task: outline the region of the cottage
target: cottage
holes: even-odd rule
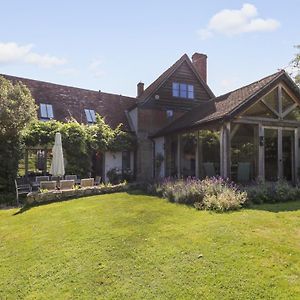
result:
[[[82,123],[94,123],[96,112],[105,117],[108,124],[113,127],[123,123],[123,129],[136,134],[138,142],[136,150],[131,152],[105,153],[98,154],[93,157],[93,176],[101,176],[107,180],[107,173],[113,166],[121,169],[130,168],[139,180],[144,180],[169,176],[190,176],[201,177],[219,175],[238,181],[246,182],[259,177],[269,181],[274,181],[283,178],[294,183],[299,180],[299,163],[300,91],[288,74],[283,70],[221,96],[216,97],[207,84],[207,56],[196,52],[191,59],[185,54],[150,85],[145,90],[142,82],[138,83],[136,98],[70,87],[33,80],[4,75],[8,79],[15,81],[20,80],[30,89],[39,109],[39,118],[46,121],[52,119],[66,121],[72,117]]]

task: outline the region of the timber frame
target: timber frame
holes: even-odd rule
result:
[[[211,128],[214,131],[219,131],[220,145],[220,166],[219,175],[225,178],[231,178],[232,172],[231,168],[232,164],[231,159],[231,142],[237,128],[233,129],[236,124],[253,126],[257,140],[257,158],[258,165],[257,167],[256,178],[265,179],[265,134],[266,130],[271,129],[276,133],[277,141],[277,164],[278,168],[277,179],[284,179],[283,168],[283,132],[288,132],[292,139],[292,151],[291,156],[292,166],[291,175],[293,184],[297,184],[300,180],[299,175],[300,166],[299,162],[300,156],[299,150],[300,130],[300,119],[292,120],[284,119],[294,110],[299,108],[300,104],[300,95],[299,91],[295,90],[295,86],[291,86],[289,80],[281,81],[277,76],[275,84],[269,85],[265,92],[261,91],[255,95],[255,101],[247,100],[244,106],[240,105],[237,110],[233,109],[239,113],[233,113],[231,118],[229,113],[219,120],[204,122],[199,121],[199,125],[190,124],[191,126],[186,125],[177,131],[177,155],[176,159],[177,167],[177,178],[182,177],[182,145],[181,141],[184,134],[194,131],[196,138],[195,163],[195,177],[201,177],[201,170],[199,170],[199,162],[201,158],[199,131]],[[267,109],[273,113],[274,117],[252,116],[245,116],[245,113],[259,102],[262,103]],[[275,110],[264,98],[271,93],[277,88],[278,110]],[[283,89],[295,104],[291,104],[283,109]],[[279,77],[288,76],[287,74],[281,72]],[[169,130],[174,136],[174,131]],[[188,119],[184,115],[183,120]],[[164,156],[168,155],[165,150]],[[166,133],[165,137],[169,136]]]

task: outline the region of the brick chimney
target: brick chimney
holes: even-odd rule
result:
[[[137,97],[139,97],[143,94],[144,90],[144,83],[143,82],[139,82],[137,85]]]
[[[194,53],[192,56],[192,62],[196,70],[200,76],[203,81],[207,83],[207,55],[199,53]]]

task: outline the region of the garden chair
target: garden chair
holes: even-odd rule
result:
[[[51,176],[51,181],[54,181],[59,182],[59,181],[61,177],[62,176]]]
[[[22,183],[17,181],[19,180],[15,180],[16,196],[16,200],[18,205],[19,203],[19,195],[26,195],[32,191],[31,185],[27,183]]]
[[[75,184],[80,184],[80,178],[79,180],[77,175],[65,175],[65,180],[74,180]]]
[[[216,174],[215,167],[213,162],[204,162],[203,165],[205,173],[205,176],[209,177],[213,177],[217,175]]]
[[[238,163],[237,176],[237,181],[240,182],[249,182],[250,180],[250,166],[251,166],[250,162],[240,162]]]
[[[73,189],[75,184],[75,180],[73,179],[69,180],[60,180],[60,190],[69,190]]]
[[[48,176],[36,176],[35,181],[35,182],[40,183],[42,181],[49,181],[50,179],[50,177]]]
[[[87,178],[85,179],[81,179],[81,183],[80,184],[81,188],[92,187],[94,186],[94,178]]]
[[[40,190],[47,190],[51,191],[56,190],[57,186],[57,182],[55,181],[41,181],[40,184]]]
[[[50,179],[50,177],[48,176],[36,176],[35,179],[35,181],[31,183],[31,184],[34,189],[38,189],[40,186],[40,182],[43,181],[49,181]]]
[[[95,185],[99,185],[101,182],[101,176],[96,176],[94,183]]]

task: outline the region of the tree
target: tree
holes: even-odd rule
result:
[[[291,66],[293,70],[292,72],[292,76],[293,76],[295,81],[298,86],[300,86],[300,45],[298,45],[294,47],[296,48],[298,52],[296,53],[294,58],[291,63]]]
[[[20,82],[14,84],[8,80],[1,76],[0,77],[0,190],[11,190],[13,186],[13,180],[17,177],[18,164],[21,147],[21,132],[32,120],[36,118],[36,110],[37,108],[29,90],[25,85]]]

